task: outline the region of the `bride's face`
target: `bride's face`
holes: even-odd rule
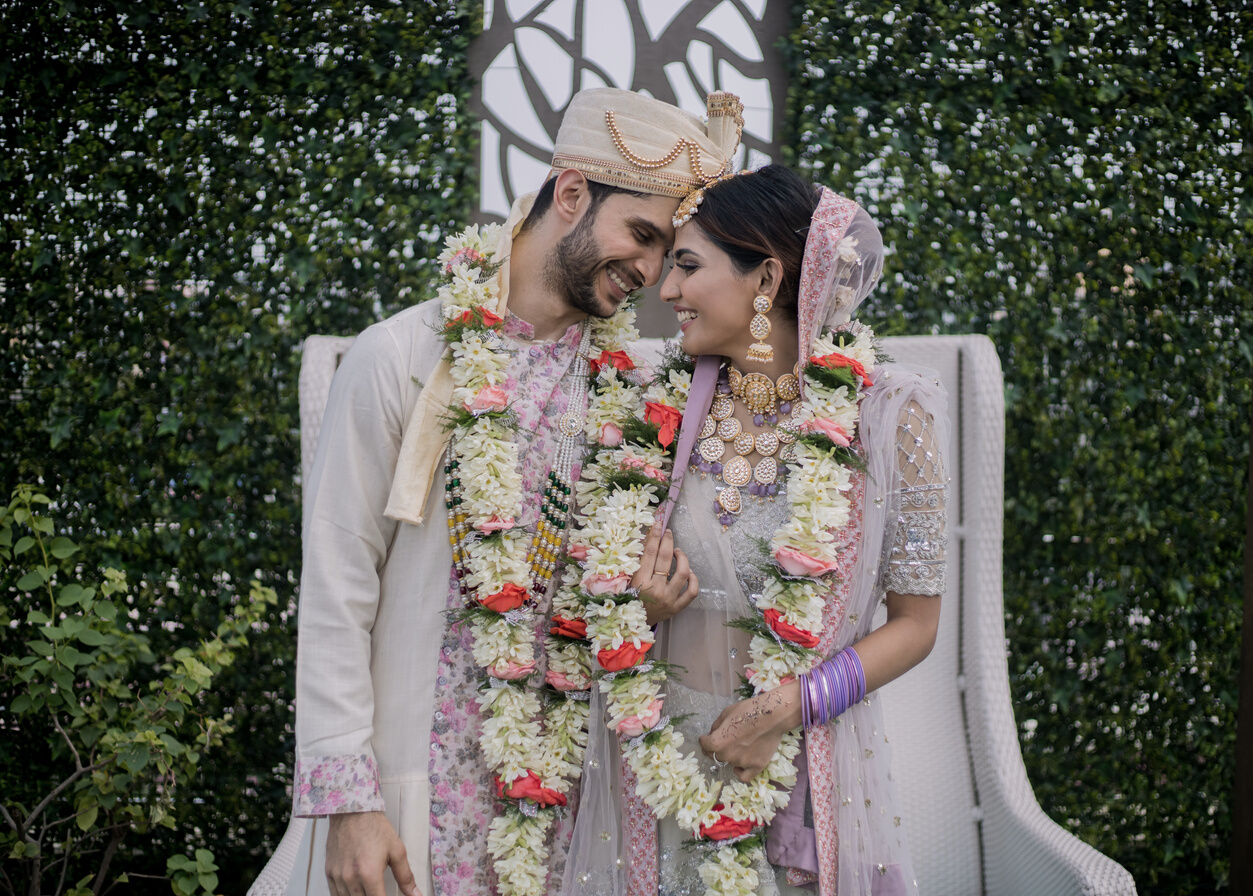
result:
[[[682,332],[682,348],[689,355],[720,355],[738,359],[744,357],[754,340],[748,329],[754,313],[752,305],[760,278],[751,273],[746,275],[739,272],[728,255],[707,239],[697,223],[693,221],[678,229],[674,246],[674,265],[661,287],[660,295],[663,300],[672,303]]]

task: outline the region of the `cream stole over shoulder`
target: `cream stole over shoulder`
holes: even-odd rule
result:
[[[446,351],[425,380],[417,405],[404,431],[385,516],[400,522],[421,525],[431,486],[446,449],[450,433],[444,427],[444,418],[450,403],[454,385]],[[499,298],[495,313],[503,317],[506,313],[509,294],[510,255],[514,237],[533,205],[537,193],[528,193],[516,199],[503,228],[497,254],[503,261],[497,275],[499,279]]]

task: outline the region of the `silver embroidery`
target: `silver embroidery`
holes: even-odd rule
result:
[[[933,428],[916,405],[911,404],[904,411],[897,432],[898,463],[900,474],[898,489],[891,497],[895,513],[893,521],[895,535],[887,554],[887,564],[883,583],[885,590],[903,594],[940,595],[946,590],[947,513],[946,508],[947,488],[942,459],[933,440]]]

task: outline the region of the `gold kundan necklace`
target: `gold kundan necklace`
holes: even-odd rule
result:
[[[743,507],[742,489],[747,487],[749,494],[758,497],[772,497],[777,494],[780,465],[791,461],[798,430],[793,407],[800,395],[797,367],[775,380],[761,373],[744,374],[728,363],[721,371],[716,394],[699,435],[698,445],[690,464],[700,472],[713,474],[724,483],[716,498],[715,511],[723,526],[729,526]],[[748,432],[733,414],[737,400],[752,414],[755,425],[770,427],[757,433]],[[755,465],[747,459],[754,451],[760,456]],[[778,423],[780,413],[788,415],[782,424]]]

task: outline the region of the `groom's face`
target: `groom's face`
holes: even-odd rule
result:
[[[545,274],[549,286],[570,306],[590,315],[603,318],[611,316],[631,292],[659,281],[665,257],[675,236],[671,221],[679,200],[660,196],[616,193],[594,203],[559,241],[549,256]]]

